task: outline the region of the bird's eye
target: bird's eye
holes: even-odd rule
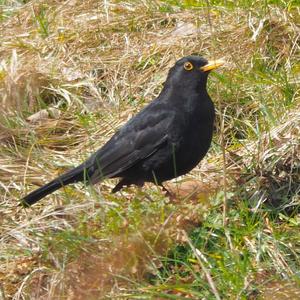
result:
[[[193,64],[189,62],[185,62],[184,67],[185,70],[189,71],[193,69]]]

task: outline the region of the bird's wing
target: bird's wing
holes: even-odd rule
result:
[[[86,162],[89,177],[93,183],[98,181],[105,177],[113,177],[115,176],[151,155],[164,145],[168,140],[167,130],[170,126],[174,119],[174,113],[152,106],[152,109],[143,110],[122,128],[99,150]]]

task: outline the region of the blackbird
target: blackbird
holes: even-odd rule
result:
[[[206,154],[210,146],[213,134],[214,112],[214,106],[206,89],[207,80],[209,72],[223,64],[221,60],[210,61],[198,56],[186,56],[176,62],[169,72],[165,83],[159,96],[138,113],[116,132],[106,144],[88,158],[85,162],[61,175],[45,185],[33,191],[21,200],[21,205],[28,207],[47,195],[62,187],[75,182],[84,182],[88,184],[94,184],[106,178],[122,178],[113,189],[112,193],[117,192],[124,186],[134,185],[141,186],[146,182],[150,182],[160,185],[165,181],[187,173],[197,165]]]

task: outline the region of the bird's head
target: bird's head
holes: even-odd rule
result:
[[[225,61],[221,60],[213,60],[209,61],[202,57],[198,56],[186,56],[177,61],[170,71],[167,79],[166,83],[176,87],[189,88],[201,88],[201,87],[205,88],[207,80],[208,74],[213,70],[223,65]]]

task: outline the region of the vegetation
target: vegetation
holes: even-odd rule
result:
[[[300,43],[300,7],[298,1],[267,0],[263,1],[174,1],[93,1],[43,1],[0,0],[0,289],[0,299],[198,299],[300,299],[300,218],[299,213],[300,169]],[[30,209],[20,209],[17,201],[28,192],[69,168],[78,164],[99,147],[128,119],[159,93],[168,70],[177,59],[188,54],[199,54],[209,58],[223,58],[228,62],[223,69],[210,75],[208,91],[215,103],[218,116],[214,141],[208,156],[192,173],[167,184],[177,196],[169,200],[160,188],[150,184],[141,189],[132,187],[112,196],[113,179],[91,188],[78,185],[66,188],[48,197]]]

